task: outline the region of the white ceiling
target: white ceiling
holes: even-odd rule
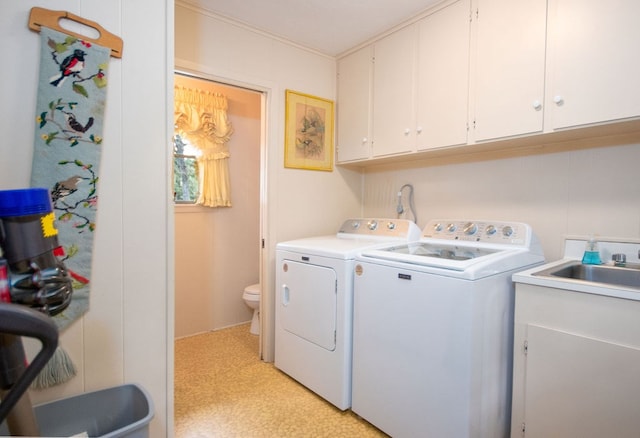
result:
[[[181,0],[185,3],[243,23],[260,30],[332,56],[336,56],[405,21],[417,14],[442,1],[443,0]]]

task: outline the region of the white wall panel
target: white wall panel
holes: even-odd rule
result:
[[[169,108],[173,58],[173,0],[158,2],[154,0],[99,2],[83,0],[32,1],[10,0],[3,2],[0,17],[0,38],[3,42],[3,53],[15,61],[0,71],[0,94],[7,109],[0,120],[0,130],[7,141],[0,141],[0,189],[21,188],[29,185],[33,144],[36,92],[40,50],[40,36],[26,27],[31,6],[70,11],[98,23],[124,40],[124,57],[110,60],[99,190],[100,197],[94,251],[94,263],[89,312],[62,333],[61,343],[78,369],[78,375],[68,383],[32,394],[35,403],[129,382],[139,383],[149,391],[155,405],[155,416],[151,426],[151,436],[170,435],[172,426],[172,343],[173,339],[172,302],[172,216],[169,212],[170,198],[168,174],[170,129],[172,125]],[[29,344],[29,351],[35,351],[35,345]]]
[[[511,220],[529,223],[541,240],[547,260],[561,259],[564,235],[571,234],[638,238],[640,234],[640,188],[634,168],[640,159],[640,145],[627,145],[549,154],[434,166],[414,167],[401,166],[370,169],[365,174],[364,215],[380,216],[394,214],[396,203],[395,194],[404,183],[412,183],[415,188],[415,202],[421,227],[430,219],[442,218]]]

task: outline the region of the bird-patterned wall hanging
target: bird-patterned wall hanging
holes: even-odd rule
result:
[[[92,256],[98,201],[99,166],[103,146],[103,123],[109,77],[108,67],[112,49],[98,44],[93,40],[46,27],[39,22],[37,28],[32,26],[34,11],[40,14],[47,11],[40,8],[33,8],[29,27],[41,32],[40,68],[35,119],[35,133],[31,180],[31,186],[49,188],[61,247],[58,255],[66,266],[73,280],[73,296],[69,307],[53,319],[61,331],[88,311],[91,282]],[[65,18],[71,18],[100,27],[94,23],[63,12]],[[54,380],[40,385],[44,387],[62,383],[65,379]],[[50,12],[61,14],[60,10]]]

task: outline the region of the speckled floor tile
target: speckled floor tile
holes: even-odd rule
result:
[[[273,364],[262,362],[258,357],[258,337],[250,334],[248,324],[176,340],[175,348],[175,438],[278,438],[294,437],[298,438],[375,437],[386,437],[386,435],[350,411],[341,411],[275,368]]]

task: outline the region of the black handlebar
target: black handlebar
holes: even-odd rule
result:
[[[56,351],[59,333],[55,324],[51,318],[40,312],[22,305],[6,303],[0,303],[0,333],[35,338],[41,341],[42,347],[31,363],[18,378],[0,404],[0,422],[4,421],[7,415],[28,388]],[[24,360],[24,358],[4,358],[0,348],[0,360]]]

